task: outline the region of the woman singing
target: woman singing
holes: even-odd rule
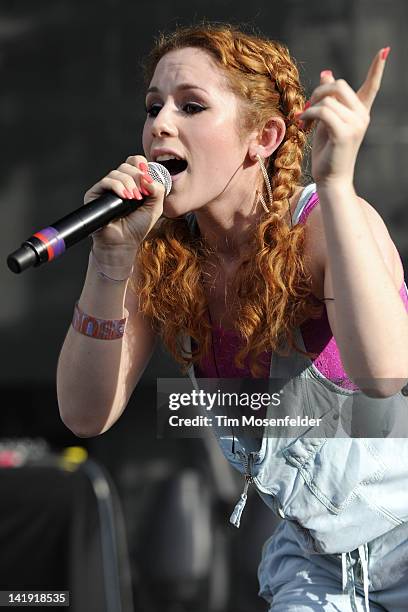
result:
[[[324,397],[326,423],[355,395],[388,407],[407,407],[408,353],[408,300],[400,257],[378,212],[355,192],[353,184],[356,158],[370,120],[370,111],[379,89],[389,48],[379,49],[358,92],[327,70],[321,71],[319,83],[306,103],[296,64],[284,45],[222,24],[205,24],[181,29],[158,39],[146,62],[146,119],[143,131],[143,155],[132,155],[85,193],[85,205],[108,189],[124,199],[146,200],[134,212],[94,233],[85,283],[59,358],[57,381],[60,412],[64,423],[80,437],[95,436],[107,431],[121,415],[150,358],[159,337],[196,386],[198,378],[284,378],[300,410],[312,405],[323,414]],[[374,610],[407,610],[408,516],[408,445],[403,438],[372,437],[270,436],[266,434],[248,444],[239,434],[217,438],[226,457],[245,477],[243,492],[230,520],[239,527],[248,487],[253,485],[271,509],[284,519],[265,545],[259,570],[260,592],[275,612]],[[164,187],[148,176],[147,161],[165,164],[174,180],[170,194],[164,198]],[[313,182],[306,180],[301,165],[312,128],[311,170]]]

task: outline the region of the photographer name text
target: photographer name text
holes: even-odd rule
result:
[[[214,425],[220,427],[296,427],[305,426],[310,427],[319,426],[322,419],[318,418],[311,418],[307,416],[300,416],[292,417],[288,415],[284,417],[274,418],[263,418],[252,415],[242,415],[238,418],[234,418],[221,415],[216,415],[212,417],[200,415],[192,417],[181,417],[177,415],[171,415],[168,420],[170,426],[175,427],[211,427]]]

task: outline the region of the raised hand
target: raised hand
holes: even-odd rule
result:
[[[356,93],[344,79],[336,80],[330,70],[323,71],[320,76],[320,84],[313,92],[303,112],[296,115],[302,122],[317,121],[312,144],[312,175],[316,183],[322,185],[353,183],[354,171],[357,155],[370,121],[370,110],[380,87],[385,64],[390,48],[388,47],[379,51],[374,58],[369,68],[365,81]]]

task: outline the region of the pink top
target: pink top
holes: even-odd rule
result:
[[[357,388],[349,378],[344,370],[337,345],[329,324],[326,307],[324,306],[320,319],[310,319],[301,324],[300,329],[306,350],[318,354],[316,358],[312,360],[315,367],[323,376],[344,388],[356,390]],[[244,360],[244,368],[240,369],[234,365],[234,356],[244,344],[236,330],[225,330],[217,325],[213,325],[213,347],[216,357],[216,366],[214,362],[213,351],[199,364],[195,365],[195,373],[198,378],[252,378],[249,366],[249,357]],[[318,202],[318,196],[316,192],[311,195],[300,216],[299,221],[304,223],[311,211]],[[260,364],[269,370],[272,351],[264,351],[259,357]],[[408,312],[408,291],[406,286],[403,282],[399,294]]]

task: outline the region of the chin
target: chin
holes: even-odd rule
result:
[[[166,218],[173,219],[180,218],[178,217],[183,217],[189,210],[184,207],[170,204],[167,200],[164,204],[162,216]]]
[[[173,219],[180,218],[184,216],[184,214],[180,214],[174,213],[175,214],[169,213],[163,213],[163,215],[162,216],[167,219]]]

